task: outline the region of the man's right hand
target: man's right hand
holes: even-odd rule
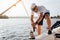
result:
[[[36,24],[33,22],[31,24],[34,28]]]

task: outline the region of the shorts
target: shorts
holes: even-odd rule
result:
[[[50,13],[48,12],[46,12],[43,17],[41,21],[38,23],[37,24],[39,25],[43,25],[43,21],[45,17],[45,15],[51,16],[50,15]]]

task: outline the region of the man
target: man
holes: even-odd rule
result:
[[[32,12],[31,17],[31,22],[34,32],[36,27],[34,26],[38,25],[37,31],[38,29],[38,35],[42,34],[41,33],[41,27],[43,24],[43,20],[45,17],[48,27],[47,28],[49,32],[51,24],[50,17],[49,18],[50,15],[49,10],[48,10],[43,6],[37,6],[34,2],[31,7]],[[37,15],[38,13],[38,19],[37,19],[35,23],[33,19],[34,17],[35,12]]]

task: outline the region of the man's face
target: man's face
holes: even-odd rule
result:
[[[36,12],[37,14],[38,10],[38,6],[37,8],[36,6],[34,12]]]

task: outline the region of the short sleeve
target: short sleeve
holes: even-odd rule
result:
[[[32,10],[31,15],[34,15],[34,12]]]

